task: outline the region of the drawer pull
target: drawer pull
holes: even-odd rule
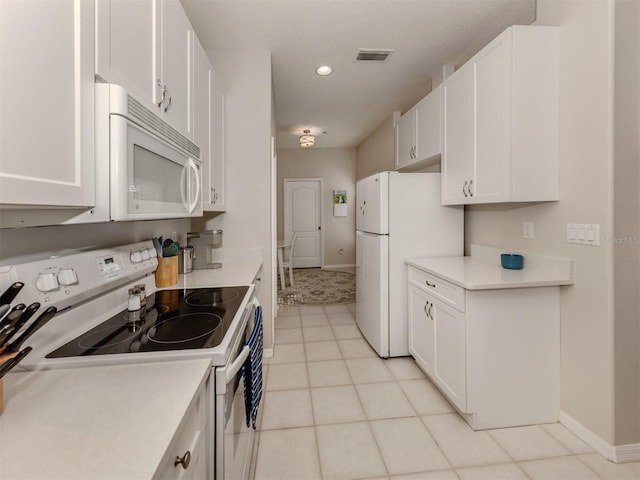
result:
[[[187,469],[188,468],[190,463],[191,455],[190,451],[188,451],[181,457],[177,456],[173,465],[177,467],[180,463],[182,465],[183,469]]]
[[[436,288],[436,284],[432,284],[427,280],[425,280],[426,285],[430,287]]]

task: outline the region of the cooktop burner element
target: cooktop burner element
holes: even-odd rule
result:
[[[191,341],[211,334],[221,324],[222,320],[216,313],[197,313],[181,315],[156,323],[153,327],[149,329],[147,336],[151,341],[159,343],[178,343]]]
[[[117,314],[47,355],[46,358],[55,358],[79,356],[189,349],[211,348],[220,344],[240,307],[249,286],[209,288],[186,290],[162,290],[148,296],[145,315],[133,315],[125,310]]]
[[[239,295],[238,291],[218,289],[214,291],[201,291],[194,293],[187,297],[187,304],[195,306],[219,306],[236,300]]]

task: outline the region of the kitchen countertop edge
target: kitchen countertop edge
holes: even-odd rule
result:
[[[461,257],[426,257],[405,259],[405,263],[425,272],[439,277],[467,290],[482,290],[538,287],[570,285],[574,283],[573,272],[573,261],[568,259],[559,259],[530,254],[525,256],[525,267],[520,270],[514,270],[504,269],[499,262],[499,253],[505,250],[490,247],[472,246],[472,255]]]

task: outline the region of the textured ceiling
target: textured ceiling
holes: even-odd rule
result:
[[[531,24],[535,19],[535,0],[181,0],[205,50],[241,50],[264,49],[271,50],[279,148],[297,147],[297,138],[305,127],[315,132],[328,132],[317,137],[316,148],[355,147],[395,110],[405,111],[430,91],[432,76],[446,64],[460,65],[507,27],[514,24]],[[355,63],[358,48],[394,49],[387,63],[375,64]],[[314,68],[324,64],[332,65],[334,73],[327,77],[318,77]]]

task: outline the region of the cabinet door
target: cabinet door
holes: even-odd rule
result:
[[[469,198],[469,185],[473,178],[473,150],[474,146],[473,129],[473,80],[472,69],[465,65],[442,84],[442,203],[446,205],[465,204]]]
[[[0,204],[9,205],[60,206],[93,206],[95,201],[94,178],[94,3],[69,0],[46,1],[0,0]]]
[[[195,38],[194,63],[194,143],[201,148],[201,152],[203,165],[202,176],[203,200],[203,209],[207,210],[212,201],[213,196],[211,192],[212,188],[211,181],[213,175],[212,168],[212,155],[211,146],[212,128],[211,124],[212,118],[211,112],[212,94],[213,70],[209,59],[199,41]]]
[[[409,315],[409,351],[416,361],[417,364],[430,376],[434,376],[434,319],[432,318],[433,308],[432,304],[428,299],[428,294],[415,286],[410,284],[408,289]]]
[[[473,60],[475,110],[474,126],[475,132],[475,173],[468,203],[481,203],[505,201],[510,200],[510,178],[511,110],[510,103],[511,79],[510,75],[511,69],[510,53],[511,47],[510,36],[501,35],[487,47]]]
[[[416,131],[416,109],[412,108],[401,117],[396,126],[396,169],[409,165],[415,161]]]
[[[162,0],[162,83],[167,88],[165,100],[161,107],[163,116],[166,121],[189,139],[193,139],[192,99],[193,93],[192,76],[190,70],[193,60],[194,33],[187,16],[178,0]]]
[[[225,147],[225,100],[224,87],[220,78],[214,70],[213,77],[212,110],[211,108],[212,119],[211,123],[212,127],[212,147],[210,190],[210,201],[208,210],[215,211],[225,211],[225,164],[226,160]]]
[[[433,304],[432,315],[435,321],[434,340],[435,345],[434,360],[434,374],[433,378],[445,394],[462,412],[466,412],[466,365],[465,314],[457,311],[431,296],[425,298]]]
[[[106,82],[120,85],[130,94],[154,112],[161,114],[157,102],[162,89],[157,84],[160,79],[159,74],[155,69],[160,63],[160,49],[156,48],[160,33],[159,0],[101,0],[96,2],[96,39],[97,43],[96,54],[96,75]]]
[[[421,101],[416,105],[416,161],[425,160],[441,154],[441,86],[438,86]]]

